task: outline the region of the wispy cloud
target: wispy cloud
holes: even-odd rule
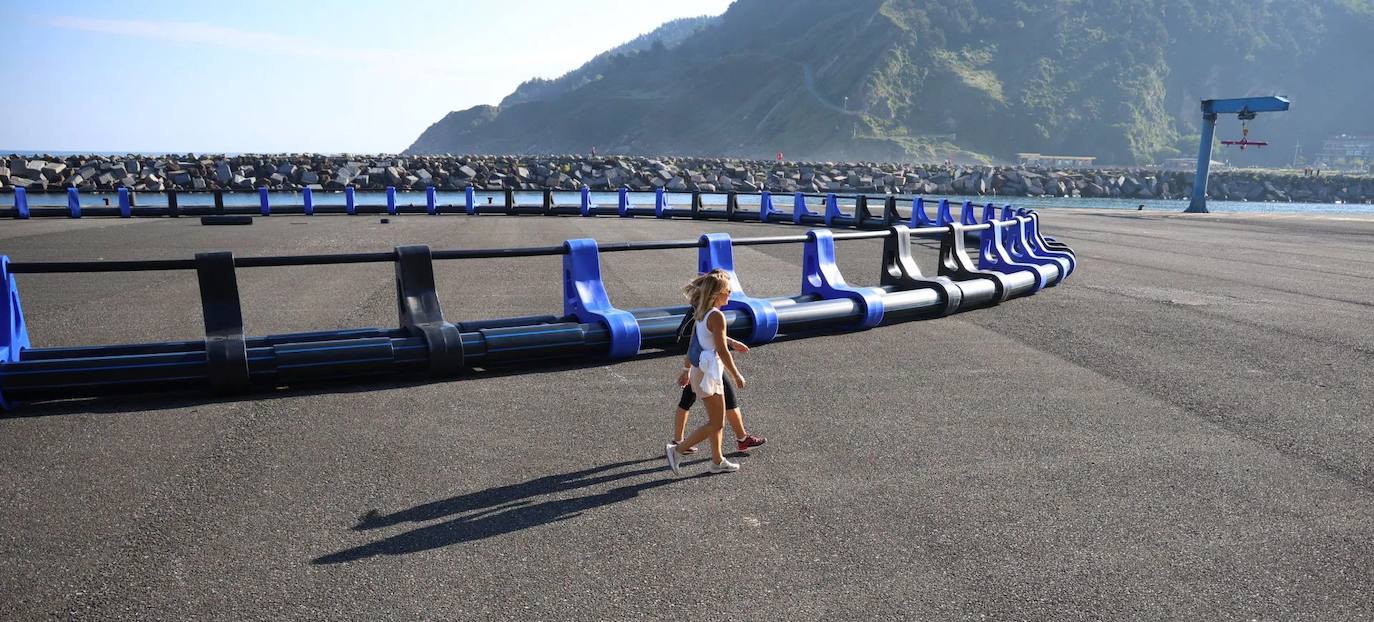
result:
[[[396,76],[448,79],[460,77],[460,67],[447,50],[362,48],[355,46],[339,46],[302,37],[252,31],[198,22],[187,22],[117,19],[97,19],[69,16],[57,16],[42,20],[45,24],[58,28],[160,41],[293,56],[301,58],[348,63],[365,72],[374,72]]]

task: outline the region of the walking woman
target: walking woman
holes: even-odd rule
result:
[[[689,385],[707,407],[708,422],[697,428],[680,443],[666,445],[666,455],[669,467],[676,474],[681,474],[679,446],[688,449],[710,438],[712,454],[712,472],[731,472],[739,470],[739,465],[724,458],[722,451],[723,431],[726,407],[724,373],[729,371],[737,388],[743,390],[746,386],[745,380],[736,367],[729,348],[725,319],[720,307],[727,303],[731,292],[728,273],[717,269],[697,277],[682,289],[690,304],[695,322],[695,337],[702,349],[698,362],[689,369]]]

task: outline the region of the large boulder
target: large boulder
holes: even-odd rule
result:
[[[222,160],[214,165],[214,181],[218,181],[221,185],[227,184],[234,180],[234,173],[229,168],[229,163]]]

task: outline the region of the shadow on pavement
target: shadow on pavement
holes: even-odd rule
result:
[[[664,470],[660,457],[620,462],[577,471],[541,477],[516,484],[495,487],[427,503],[390,514],[380,514],[375,509],[363,515],[353,530],[364,531],[411,522],[421,522],[467,514],[439,524],[419,528],[367,544],[322,556],[313,560],[314,565],[344,563],[380,555],[402,555],[498,536],[528,528],[574,518],[586,511],[635,498],[640,492],[677,482],[680,478],[664,478],[633,485],[616,487],[602,493],[530,504],[533,497],[594,486]],[[655,462],[654,466],[610,473],[612,470]]]

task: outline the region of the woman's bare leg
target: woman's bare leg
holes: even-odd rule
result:
[[[718,394],[704,397],[702,401],[706,404],[708,415],[708,422],[699,427],[683,440],[678,446],[682,448],[691,447],[709,438],[712,439],[712,456],[713,462],[718,463],[723,460],[722,443],[725,410],[723,395]]]

